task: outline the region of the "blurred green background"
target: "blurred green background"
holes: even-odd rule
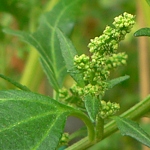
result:
[[[127,65],[119,68],[111,73],[111,78],[122,76],[126,74],[130,76],[130,79],[118,85],[105,93],[107,94],[103,97],[107,100],[119,102],[121,106],[121,110],[120,113],[126,110],[132,106],[145,96],[150,91],[149,86],[149,67],[150,62],[148,58],[150,58],[150,52],[146,51],[149,49],[150,43],[148,38],[144,39],[146,46],[146,50],[140,48],[140,39],[134,38],[133,34],[136,30],[142,27],[149,26],[150,28],[150,19],[147,14],[150,14],[150,7],[147,5],[145,0],[115,0],[111,1],[107,0],[86,0],[86,1],[82,8],[82,13],[77,19],[71,37],[70,37],[74,44],[79,54],[85,53],[88,54],[88,50],[87,46],[91,38],[101,35],[106,25],[110,25],[113,21],[114,17],[126,12],[136,15],[136,24],[134,28],[131,33],[127,36],[125,40],[120,43],[119,51],[124,51],[128,54],[128,58]],[[60,0],[0,0],[0,73],[12,78],[21,83],[29,87],[32,91],[37,92],[48,95],[51,95],[52,88],[47,84],[47,80],[42,70],[39,66],[38,55],[34,49],[30,46],[22,42],[17,38],[3,33],[2,29],[6,28],[10,28],[16,30],[20,30],[24,31],[33,32],[37,29],[40,15],[49,10]],[[121,137],[120,134],[114,134],[114,135],[101,143],[90,149],[91,150],[116,150],[120,149],[125,150],[139,150],[143,147],[136,141],[126,137]],[[0,78],[0,90],[9,89],[15,88],[12,85],[5,81]],[[147,54],[144,58],[145,62],[140,59],[140,50],[141,50]],[[142,125],[150,134],[150,130],[148,127],[148,123],[143,123]],[[73,81],[69,79],[65,82],[65,86],[70,86]],[[145,70],[147,71],[142,71],[142,67],[146,67]],[[143,66],[140,65],[142,61],[143,62]],[[142,79],[146,80],[145,83]]]

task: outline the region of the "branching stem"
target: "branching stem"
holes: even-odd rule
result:
[[[91,121],[86,115],[82,113],[77,112],[72,114],[71,115],[79,118],[84,122],[87,127],[89,140],[87,141],[91,141],[90,142],[94,140],[95,136],[95,132],[94,127]]]
[[[150,110],[150,95],[147,97],[142,101],[135,105],[131,108],[119,116],[134,120],[139,119]],[[86,137],[84,138],[78,142],[67,148],[66,150],[74,150],[81,149],[83,150],[88,148],[89,147],[90,147],[96,143],[98,143],[101,139],[96,142],[95,141],[91,142],[90,143],[88,137]],[[111,122],[105,125],[104,128],[104,135],[102,139],[104,139],[110,135],[118,130],[117,126],[116,125],[115,121],[111,121]]]

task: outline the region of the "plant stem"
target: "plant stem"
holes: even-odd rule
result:
[[[76,143],[69,147],[64,150],[83,150],[88,147],[92,145],[91,144],[94,142],[91,143],[91,141],[90,143],[88,137],[86,137],[82,139]]]
[[[39,59],[38,55],[39,56],[37,52],[36,51],[32,49],[30,53],[29,57],[24,70],[23,75],[20,81],[21,83],[21,84],[25,85],[31,89],[31,90],[36,91],[38,86],[41,81],[42,75],[43,77],[43,72],[39,64]]]
[[[48,11],[52,9],[59,1],[60,0],[52,0],[48,2],[45,8],[45,11]]]
[[[95,131],[96,135],[96,141],[101,140],[103,136],[104,130],[104,119],[100,118],[102,117],[97,116],[96,123],[96,127]]]
[[[0,46],[0,73],[3,74],[4,74],[5,70],[5,64],[6,60],[4,59],[6,59],[5,50],[6,49],[3,41],[3,43],[2,43],[1,41]]]
[[[8,58],[6,56],[6,48],[5,41],[1,41],[3,42],[0,42],[0,73],[4,75],[5,75],[6,71],[5,73],[6,63],[8,60],[7,61]],[[6,88],[5,87],[6,83],[3,79],[2,82],[0,79],[0,89]]]
[[[95,136],[95,132],[94,127],[91,121],[86,115],[82,113],[77,112],[70,115],[77,117],[82,120],[85,124],[87,128],[88,132],[88,136],[89,138],[88,142],[90,142],[94,140]]]
[[[139,63],[139,82],[140,94],[140,98],[142,99],[147,95],[149,94],[150,89],[150,85],[148,81],[150,80],[149,59],[149,53],[150,43],[149,45],[150,40],[146,37],[143,36],[143,37],[138,38],[138,51],[139,55],[138,59]],[[150,10],[148,4],[144,1],[138,0],[137,5],[137,20],[139,28],[146,26],[150,26],[150,18],[148,17],[150,12]]]
[[[136,119],[140,119],[140,117],[141,117],[145,114],[150,111],[150,94],[149,96],[137,104],[135,105],[131,108],[119,116],[122,117],[123,117],[134,120]],[[99,142],[100,140],[96,142],[94,142],[94,141],[90,143],[88,139],[88,137],[86,137],[84,138],[71,146],[66,149],[67,150],[73,150],[82,149],[82,150],[86,149]],[[102,139],[104,139],[110,135],[118,130],[117,126],[115,122],[116,121],[111,121],[111,122],[105,125],[104,128],[104,135]]]
[[[122,117],[134,120],[139,119],[141,118],[139,117],[141,117],[149,111],[150,111],[150,94],[149,96],[137,104],[132,107],[128,110],[119,116]],[[118,130],[116,125],[115,121],[111,121],[110,123],[106,124],[106,126],[104,128],[105,131],[103,139],[104,138],[105,138],[114,132]]]

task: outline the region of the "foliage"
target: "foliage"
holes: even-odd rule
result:
[[[38,29],[32,33],[4,29],[4,32],[20,37],[24,41],[36,48],[40,55],[40,61],[49,81],[50,84],[53,88],[55,94],[53,98],[32,92],[26,87],[1,74],[0,76],[21,90],[4,90],[0,91],[1,109],[1,115],[0,136],[1,140],[0,147],[4,149],[57,149],[68,146],[69,139],[69,135],[65,133],[63,134],[64,127],[68,116],[75,116],[82,120],[87,128],[88,135],[76,143],[65,149],[85,149],[99,142],[117,130],[117,126],[123,135],[131,136],[147,146],[150,147],[150,136],[134,122],[130,120],[138,119],[149,112],[150,106],[150,96],[149,96],[119,116],[113,117],[120,108],[120,104],[104,100],[104,95],[107,90],[124,81],[130,77],[126,75],[113,79],[110,78],[111,72],[120,66],[125,65],[126,64],[127,54],[124,52],[117,52],[119,44],[131,30],[135,22],[134,20],[134,16],[126,12],[115,18],[111,26],[106,27],[102,35],[91,40],[88,45],[90,55],[82,54],[80,56],[69,38],[69,36],[72,31],[76,17],[79,13],[78,9],[81,7],[84,1],[76,0],[72,1],[68,0],[61,0],[51,11],[42,15]],[[74,84],[68,89],[64,87],[64,79],[69,74],[74,80]],[[137,31],[136,36],[144,35],[149,36],[149,30]],[[108,119],[114,119],[110,122],[106,123]]]
[[[136,37],[143,36],[150,36],[150,28],[144,28],[140,29],[134,33],[135,38]]]
[[[0,93],[1,107],[1,114],[3,117],[1,121],[1,135],[0,133],[1,141],[1,148],[4,149],[47,149],[48,146],[49,148],[50,149],[55,149],[59,140],[61,136],[61,135],[67,115],[71,113],[72,108],[70,108],[59,103],[57,101],[47,97],[29,92],[19,91],[15,90],[17,91],[1,91]],[[34,140],[31,139],[33,138]]]
[[[138,126],[138,124],[130,120],[125,118],[115,117],[115,119],[122,134],[123,135],[128,135],[134,138],[143,143],[149,147],[150,147],[150,136]]]

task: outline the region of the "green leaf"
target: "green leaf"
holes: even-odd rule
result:
[[[0,140],[1,138],[0,146],[2,150],[11,149],[15,150],[19,149],[21,150],[26,149],[30,150],[31,149],[41,149],[45,150],[48,149],[52,150],[56,149],[57,145],[62,134],[67,116],[71,113],[76,111],[73,108],[66,106],[48,97],[33,93],[30,92],[10,90],[11,91],[0,91],[0,108],[1,112],[0,129]]]
[[[55,90],[58,91],[58,89],[62,87],[63,81],[67,73],[64,61],[61,52],[59,44],[59,40],[57,38],[56,28],[58,27],[59,28],[68,35],[70,34],[72,29],[74,25],[75,16],[77,16],[79,12],[79,9],[83,2],[84,1],[78,0],[71,1],[69,0],[61,0],[51,11],[44,14],[41,18],[39,27],[36,32],[32,33],[18,32],[20,31],[3,30],[6,32],[15,35],[19,37],[24,41],[35,47],[40,54],[41,59],[43,67],[46,73],[50,83]]]
[[[12,84],[18,88],[25,91],[30,91],[27,87],[9,78],[1,74],[0,73],[0,77],[4,79]]]
[[[89,94],[87,95],[86,95],[84,99],[85,105],[85,107],[92,122],[94,122],[96,118],[96,116],[99,110],[100,103],[99,99],[98,99],[95,97]]]
[[[135,38],[136,37],[143,36],[149,36],[150,38],[150,28],[142,28],[138,30],[134,33]]]
[[[149,6],[150,6],[150,0],[146,0]]]
[[[115,120],[120,131],[121,131],[122,135],[126,135],[131,137],[142,143],[147,146],[150,147],[150,135],[148,135],[142,128],[141,129],[137,123],[125,118],[118,117],[114,117]]]
[[[84,84],[83,77],[81,73],[79,73],[78,69],[75,68],[74,63],[74,56],[77,55],[77,52],[71,41],[58,29],[57,31],[58,37],[60,41],[60,44],[62,55],[64,59],[66,64],[67,70],[73,78],[78,84],[78,85],[83,86],[84,86]]]
[[[124,76],[113,79],[109,81],[108,82],[109,86],[108,84],[108,88],[111,88],[120,83],[130,78],[130,76],[126,75]]]

